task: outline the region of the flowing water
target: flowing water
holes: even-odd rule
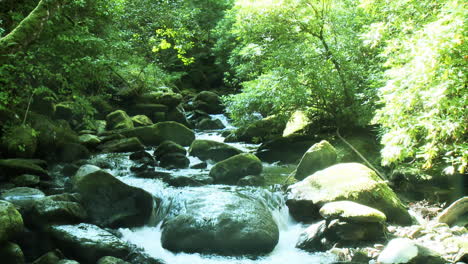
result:
[[[96,156],[94,161],[102,159],[112,163],[109,170],[114,175],[118,176],[121,180],[130,185],[144,189],[155,196],[161,199],[161,203],[154,214],[154,218],[147,226],[129,229],[120,229],[123,239],[143,249],[150,255],[156,258],[164,260],[167,264],[273,264],[296,263],[308,264],[333,263],[334,257],[325,253],[310,253],[294,248],[299,236],[306,226],[294,221],[289,214],[282,191],[271,188],[267,189],[260,187],[248,187],[217,185],[211,185],[199,187],[172,187],[157,179],[148,179],[136,178],[129,169],[134,163],[128,159],[128,154],[104,154]],[[218,191],[242,193],[244,195],[261,202],[269,208],[280,230],[279,242],[272,252],[264,256],[254,257],[230,257],[214,255],[179,253],[173,253],[163,248],[161,242],[161,224],[163,219],[182,203],[184,196],[210,195]],[[274,164],[264,164],[264,172],[274,174],[284,178],[294,169],[290,166],[281,166]],[[167,171],[174,175],[183,175],[187,176],[208,175],[210,168],[215,164],[209,161],[207,169],[183,169]],[[217,131],[199,131],[195,134],[197,139],[208,139],[223,142],[225,138],[221,136],[222,129]],[[240,143],[228,143],[233,146],[248,152],[255,150],[259,145]],[[234,128],[223,115],[213,115],[212,119],[220,119],[228,129]],[[198,158],[189,157],[192,165],[201,162]],[[157,170],[165,171],[161,167]]]

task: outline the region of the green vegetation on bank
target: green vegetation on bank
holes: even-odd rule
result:
[[[24,1],[4,0],[0,8],[0,109],[11,109],[25,118],[31,102],[51,98],[63,109],[70,108],[81,124],[80,129],[96,126],[95,121],[107,106],[129,103],[138,95],[153,91],[170,91],[182,94],[209,89],[230,94],[224,97],[228,113],[238,125],[244,126],[261,117],[275,116],[275,122],[285,123],[297,109],[307,114],[317,133],[323,128],[348,130],[377,127],[382,145],[382,164],[394,168],[407,167],[447,174],[466,173],[468,161],[467,125],[468,101],[466,66],[466,2],[459,0],[193,0],[188,1],[138,0],[48,0]],[[12,133],[2,119],[2,135]],[[35,139],[35,131],[26,126],[23,131],[30,131]]]

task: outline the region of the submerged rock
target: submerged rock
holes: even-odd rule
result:
[[[0,200],[0,244],[8,240],[17,233],[23,229],[23,220],[21,215],[16,209],[14,205],[8,202]]]
[[[102,229],[97,226],[89,224],[80,224],[78,225],[55,225],[50,227],[48,231],[56,246],[68,256],[72,257],[84,263],[96,263],[101,258],[105,256],[112,256],[120,258],[123,258],[130,254],[131,250],[127,244],[109,232]]]
[[[128,227],[144,225],[149,219],[151,215],[153,204],[153,199],[152,195],[141,189],[130,186],[122,182],[110,174],[95,166],[89,165],[84,165],[78,171],[72,179],[75,190],[82,196],[82,200],[92,222],[100,225],[114,227]]]
[[[248,153],[243,154],[239,154],[217,163],[210,171],[209,176],[213,178],[215,183],[228,184],[236,184],[240,178],[250,175],[259,175],[262,171],[263,167],[261,162],[255,155]]]
[[[411,224],[412,220],[408,212],[405,207],[396,195],[384,181],[378,177],[374,171],[361,164],[355,163],[342,163],[317,172],[301,181],[289,187],[288,190],[287,204],[293,217],[302,220],[310,220],[318,217],[318,211],[320,207],[329,202],[344,200],[353,201],[382,211],[387,217],[389,221],[405,225]]]
[[[224,255],[257,254],[269,253],[276,245],[279,238],[279,230],[268,208],[261,202],[228,191],[211,188],[207,189],[192,188],[183,199],[184,210],[176,212],[163,223],[161,240],[163,247],[175,252],[182,252],[214,253]]]
[[[324,140],[320,142],[315,144],[307,150],[307,151],[303,156],[297,167],[294,178],[301,180],[317,171],[324,169],[336,163],[337,158],[337,154],[335,148],[328,142]]]
[[[242,151],[238,149],[227,144],[215,141],[209,140],[196,140],[192,142],[189,151],[189,155],[197,157],[202,160],[212,160],[218,162],[242,153]]]

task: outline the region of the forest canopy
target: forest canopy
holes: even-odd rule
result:
[[[408,166],[422,170],[434,170],[447,174],[466,173],[468,158],[467,128],[468,118],[466,19],[466,2],[459,0],[176,0],[117,0],[21,1],[4,0],[0,8],[0,107],[25,111],[30,100],[40,94],[72,102],[84,125],[91,126],[104,105],[103,101],[131,101],[133,96],[150,91],[170,90],[179,93],[211,89],[223,93],[228,114],[241,127],[259,117],[278,116],[278,122],[286,122],[296,110],[307,112],[317,127],[348,129],[369,128],[378,130],[382,146],[382,164],[391,167]]]

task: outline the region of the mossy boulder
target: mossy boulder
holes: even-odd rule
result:
[[[125,129],[132,128],[134,127],[132,119],[131,119],[125,111],[121,110],[118,110],[111,113],[106,116],[107,126],[108,129],[113,129],[111,130],[120,129]]]
[[[98,136],[91,134],[83,134],[79,136],[79,143],[91,148],[93,148],[100,144],[101,142],[101,141]]]
[[[182,95],[172,92],[150,92],[152,93],[147,93],[143,94],[136,99],[138,103],[147,104],[161,104],[166,106],[171,109],[174,108],[179,105],[182,101]]]
[[[297,164],[300,160],[306,151],[314,144],[318,141],[316,138],[311,136],[292,135],[287,137],[280,137],[263,143],[257,150],[256,154],[262,161],[270,163],[279,162],[290,164]]]
[[[144,146],[137,137],[131,137],[129,138],[119,139],[106,142],[96,147],[100,150],[105,153],[131,152],[144,150]]]
[[[105,256],[98,260],[97,264],[130,264],[130,263],[125,261],[121,259],[110,256]]]
[[[320,142],[315,144],[310,148],[307,151],[303,156],[295,172],[294,178],[301,180],[317,171],[324,169],[336,163],[337,158],[337,154],[335,148],[327,141],[323,140]]]
[[[153,124],[152,120],[147,116],[145,115],[135,115],[137,116],[133,116],[132,119],[134,126],[135,127],[148,126]]]
[[[96,263],[101,258],[105,256],[112,256],[122,258],[128,256],[131,252],[131,248],[126,243],[115,236],[111,233],[94,225],[84,223],[76,225],[54,225],[49,228],[48,232],[56,246],[67,255],[76,259],[83,263]]]
[[[203,160],[212,160],[218,162],[242,153],[242,151],[238,149],[227,144],[215,141],[209,140],[196,140],[192,142],[192,143],[189,149],[189,155],[197,157]]]
[[[209,114],[220,114],[222,113],[224,108],[222,104],[222,102],[220,98],[216,93],[208,91],[202,91],[195,96],[193,100],[194,104],[194,108],[198,110],[201,110]]]
[[[163,247],[175,252],[204,253],[214,253],[223,255],[262,254],[271,252],[278,242],[279,236],[279,230],[268,208],[261,202],[227,190],[203,187],[182,190],[185,194],[180,196],[180,202],[186,210],[182,212],[174,212],[163,222],[161,240]]]
[[[73,103],[67,102],[61,102],[63,103],[56,104],[55,107],[55,118],[57,119],[72,120],[73,118],[74,113],[73,108]]]
[[[127,137],[136,137],[144,144],[148,146],[156,146],[164,141],[169,140],[174,142],[183,146],[188,146],[192,143],[195,138],[195,132],[182,124],[172,121],[167,121],[165,122],[160,122],[151,126],[139,127],[138,128],[121,130],[119,132],[123,135]]]
[[[262,171],[263,167],[261,161],[254,155],[249,153],[245,153],[236,155],[217,163],[210,171],[209,176],[213,178],[215,183],[226,184],[236,184],[239,180],[245,176],[252,175],[259,175]]]
[[[168,140],[166,140],[159,145],[154,152],[154,157],[155,155],[156,159],[160,159],[164,156],[169,154],[178,153],[179,153],[185,156],[187,152],[185,148],[178,144],[172,141]]]
[[[339,219],[353,222],[374,223],[380,223],[385,222],[387,218],[386,218],[385,214],[380,211],[370,207],[353,202],[349,201],[338,201],[325,204],[319,211],[320,215],[326,219]]]
[[[23,174],[14,178],[13,178],[11,182],[15,184],[15,186],[22,187],[32,187],[37,186],[40,182],[40,177],[36,175],[28,174]]]
[[[41,164],[40,160],[30,159],[0,159],[0,172],[5,175],[6,175],[10,178],[20,175],[25,174],[31,174],[40,176],[46,179],[48,172],[44,168],[39,165]]]
[[[86,211],[81,204],[77,201],[73,199],[71,200],[59,195],[55,195],[53,196],[49,196],[35,201],[34,205],[31,211],[31,224],[40,228],[45,225],[56,224],[70,224],[79,223],[85,221],[87,217]]]
[[[304,111],[298,110],[293,113],[287,123],[283,131],[283,137],[286,137],[296,133],[301,133],[309,127],[312,123],[308,116],[307,115]]]
[[[130,186],[122,182],[110,174],[102,170],[98,167],[90,165],[83,165],[72,178],[73,187],[75,191],[81,194],[83,204],[89,216],[93,223],[103,226],[116,227],[131,227],[144,225],[149,219],[151,215],[153,204],[153,199],[152,195],[141,189]]]
[[[165,114],[168,110],[168,107],[164,105],[160,104],[135,104],[129,109],[129,113],[133,115],[145,115],[149,117],[151,117],[154,113],[159,112],[165,112]]]
[[[218,119],[213,120],[209,118],[205,118],[196,124],[196,128],[198,129],[205,130],[216,130],[225,128],[224,124]]]
[[[283,121],[276,116],[268,116],[268,117],[255,121],[248,125],[247,127],[239,129],[236,133],[239,140],[252,143],[256,143],[265,142],[273,139],[280,136],[283,130],[285,125]]]
[[[24,255],[19,245],[9,242],[4,243],[0,244],[0,258],[3,264],[25,264]]]
[[[6,152],[9,157],[18,158],[29,158],[33,157],[36,152],[37,146],[38,144],[37,133],[34,129],[29,126],[25,125],[20,125],[16,126],[8,127],[5,132],[1,139],[1,143],[2,147]]]
[[[376,209],[381,211],[387,216],[389,221],[400,224],[405,225],[411,224],[411,217],[403,204],[393,191],[389,187],[386,182],[379,178],[375,172],[362,164],[356,163],[341,163],[317,172],[301,181],[293,185],[289,186],[288,191],[287,204],[292,215],[299,220],[311,220],[318,217],[319,208],[326,203],[336,201],[347,200],[359,203]]]
[[[13,204],[6,201],[0,201],[0,244],[7,241],[23,229],[23,220],[21,214],[18,212]]]

